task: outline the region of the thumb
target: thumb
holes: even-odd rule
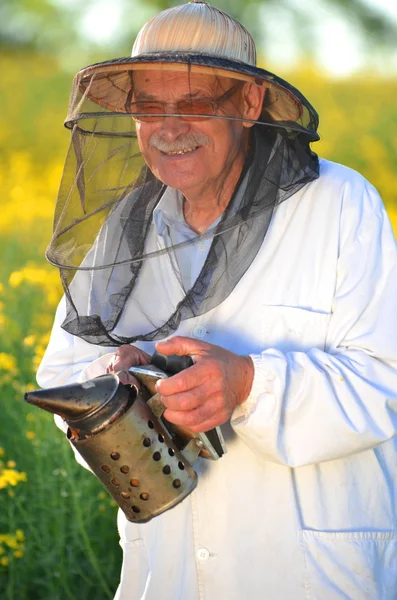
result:
[[[186,337],[179,336],[175,336],[163,342],[158,342],[156,345],[156,350],[160,353],[166,356],[175,355],[179,356],[190,355],[190,356],[202,354],[208,346],[208,344]]]

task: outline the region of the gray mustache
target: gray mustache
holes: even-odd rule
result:
[[[189,134],[180,137],[172,142],[166,142],[159,133],[154,133],[149,140],[149,146],[157,149],[163,152],[177,152],[199,146],[204,146],[209,145],[210,141],[206,135],[202,134]]]

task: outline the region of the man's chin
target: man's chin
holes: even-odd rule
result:
[[[154,172],[155,176],[167,186],[178,190],[185,195],[188,191],[196,188],[201,185],[203,181],[203,177],[198,177],[197,172],[192,174],[183,176],[178,173],[173,174],[170,169],[166,171],[161,170]]]

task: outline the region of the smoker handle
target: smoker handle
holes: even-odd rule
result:
[[[183,356],[179,356],[175,355],[167,356],[161,354],[156,351],[153,353],[151,363],[166,372],[174,374],[178,373],[183,370],[190,367],[194,364],[192,357],[187,355]]]

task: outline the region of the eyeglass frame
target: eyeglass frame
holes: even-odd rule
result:
[[[160,121],[167,117],[174,116],[186,121],[204,120],[214,117],[222,102],[224,102],[233,96],[237,88],[241,86],[245,82],[238,81],[221,95],[211,100],[198,99],[193,101],[196,103],[202,103],[212,107],[212,114],[202,114],[175,112],[169,113],[165,112],[159,113],[135,113],[130,110],[128,111],[134,120],[153,123],[154,122]],[[134,105],[148,103],[160,105],[164,107],[164,109],[169,105],[175,105],[178,111],[178,104],[192,102],[188,100],[180,100],[173,103],[169,103],[158,100],[141,100],[141,101],[130,102],[130,108]],[[145,117],[142,121],[141,117]]]

